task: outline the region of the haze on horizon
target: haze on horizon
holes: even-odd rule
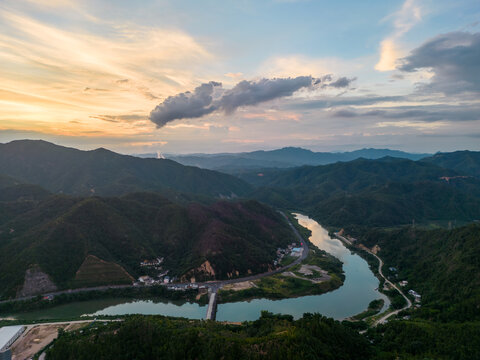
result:
[[[26,138],[41,139],[84,149],[104,147],[123,153],[163,152],[168,153],[233,152],[296,146],[318,151],[346,151],[366,147],[389,148],[413,152],[453,151],[459,149],[480,150],[480,3],[475,0],[449,1],[445,0],[345,1],[340,5],[331,1],[297,0],[246,0],[241,2],[144,0],[139,2],[104,0],[28,0],[22,1],[4,0],[0,6],[0,143]]]

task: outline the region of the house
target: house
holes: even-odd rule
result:
[[[151,281],[152,279],[151,280],[150,276],[140,276],[138,280],[142,283],[146,283]]]
[[[421,295],[419,294],[415,291],[411,289],[407,292],[411,295],[414,296],[416,302],[420,302],[421,298]]]
[[[400,286],[404,287],[404,286],[408,285],[408,281],[406,280],[401,281],[399,282]]]
[[[164,283],[169,283],[170,281],[170,277],[169,276],[165,276],[163,280]]]

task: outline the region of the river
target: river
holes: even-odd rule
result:
[[[308,312],[312,313],[317,312],[329,317],[339,320],[349,317],[364,311],[372,300],[381,299],[385,301],[384,310],[390,304],[387,297],[376,290],[379,284],[378,280],[370,270],[366,261],[346,248],[341,241],[331,238],[326,230],[314,220],[301,214],[295,214],[301,225],[312,231],[311,242],[319,248],[333,255],[342,261],[345,274],[345,282],[341,287],[333,291],[320,295],[305,296],[297,298],[278,300],[258,299],[218,305],[216,320],[222,321],[242,321],[258,319],[262,310],[267,310],[274,313],[290,314],[297,318],[301,317],[303,313]],[[83,314],[104,315],[143,314],[153,314],[200,319],[205,318],[207,307],[192,303],[181,303],[147,300],[136,301],[121,299],[109,299],[107,300],[95,300],[68,304],[44,310],[12,315],[20,319],[33,319],[62,318],[78,316]]]

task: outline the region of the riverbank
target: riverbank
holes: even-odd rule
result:
[[[385,323],[389,318],[398,314],[402,311],[406,310],[412,307],[412,303],[410,299],[393,283],[383,274],[383,270],[384,261],[373,251],[376,249],[369,249],[363,245],[354,243],[338,233],[334,233],[334,236],[340,240],[352,251],[354,251],[367,261],[371,270],[380,281],[379,291],[380,291],[388,297],[391,303],[389,308],[382,311],[370,311],[370,306],[366,311],[351,318],[352,321],[365,321],[370,326],[376,326]]]
[[[262,310],[267,310],[273,313],[290,314],[297,319],[302,317],[303,313],[319,313],[338,320],[342,320],[364,311],[372,300],[383,298],[382,294],[377,291],[378,281],[370,270],[366,261],[346,248],[339,240],[331,238],[326,230],[314,220],[302,215],[296,215],[300,223],[312,232],[311,241],[316,247],[332,255],[342,263],[345,277],[343,285],[320,295],[309,295],[291,298],[285,298],[278,300],[271,300],[264,298],[254,298],[249,301],[241,301],[222,303],[218,303],[217,320],[239,322],[258,319]],[[63,304],[53,307],[22,313],[22,318],[44,319],[54,317],[69,318],[86,314],[97,316],[103,315],[122,316],[127,314],[162,315],[195,319],[205,318],[207,307],[197,304],[195,297],[199,293],[193,290],[190,299],[175,300],[150,297],[146,294],[117,298],[113,297],[102,300],[94,299]],[[291,278],[302,277],[312,282],[322,278],[321,272],[313,266],[329,271],[325,263],[313,263],[307,268],[302,270],[299,264],[306,257],[307,251],[288,269],[282,268],[276,273],[269,273],[268,276],[279,274],[287,271],[292,274]],[[248,278],[208,283],[209,286],[217,288],[239,282],[252,282],[266,276],[256,275]],[[173,296],[183,296],[183,291],[171,292]],[[307,243],[298,237],[299,241],[303,242],[304,249],[309,247]],[[16,314],[11,312],[3,315],[10,316]],[[310,275],[303,270],[311,270]],[[385,296],[386,307],[389,303]],[[153,292],[156,287],[151,287]],[[328,283],[322,279],[322,283]]]
[[[246,301],[256,298],[262,298],[274,300],[299,297],[309,295],[319,295],[336,289],[343,285],[345,277],[342,267],[342,263],[335,257],[317,248],[311,243],[309,243],[310,249],[307,258],[303,261],[284,272],[271,276],[252,281],[239,288],[232,287],[232,288],[225,287],[219,291],[218,296],[219,303]]]

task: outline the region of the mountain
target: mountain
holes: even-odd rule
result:
[[[480,178],[480,152],[470,151],[455,151],[457,152],[445,153],[438,153],[430,157],[426,157],[421,161],[429,162],[445,168],[452,169],[464,174]]]
[[[350,152],[337,153],[323,152],[314,152],[302,148],[292,147],[284,147],[286,148],[268,151],[259,151],[239,153],[201,154],[179,155],[166,155],[167,158],[174,160],[182,164],[226,172],[235,174],[240,171],[256,169],[271,168],[286,168],[307,165],[323,165],[341,161],[344,162],[354,160],[359,158],[374,159],[378,159],[387,156],[406,159],[417,160],[430,155],[428,154],[414,154],[395,150],[383,149],[363,149]],[[153,158],[158,155],[152,154]],[[146,153],[141,156],[148,156]]]
[[[0,219],[0,297],[26,295],[49,290],[117,283],[129,283],[140,275],[158,275],[158,271],[140,266],[141,261],[163,257],[163,271],[169,270],[169,275],[187,280],[222,279],[267,271],[271,265],[278,247],[283,247],[292,242],[291,229],[282,216],[275,211],[254,201],[230,202],[221,201],[209,206],[192,203],[187,206],[178,205],[155,193],[135,193],[120,197],[76,197],[54,195],[40,201],[19,199],[0,202],[0,209],[16,209]]]
[[[22,182],[38,185],[54,193],[62,193],[83,196],[95,195],[112,196],[138,191],[156,191],[170,194],[178,192],[215,197],[231,197],[240,196],[250,191],[250,186],[237,178],[217,172],[181,165],[171,160],[159,159],[142,159],[131,156],[121,155],[101,148],[93,151],[81,151],[76,149],[59,146],[43,141],[22,140],[0,145],[0,170],[2,174],[12,177]]]
[[[384,260],[388,267],[395,267],[398,272],[398,279],[408,280],[408,289],[413,289],[422,295],[422,309],[416,312],[416,317],[441,321],[469,321],[480,320],[480,313],[477,308],[480,301],[480,233],[480,223],[476,223],[450,230],[444,229],[425,230],[408,227],[387,231],[379,229],[370,230],[358,239],[370,247],[378,245],[380,250],[379,255]]]
[[[326,225],[343,227],[347,225],[388,226],[410,223],[414,219],[419,222],[460,220],[471,221],[480,218],[480,180],[470,177],[459,177],[461,173],[439,167],[431,163],[386,157],[378,160],[360,159],[344,163],[338,163],[322,166],[307,166],[283,170],[275,169],[257,173],[242,174],[242,178],[258,187],[252,196],[271,205],[304,211]]]

